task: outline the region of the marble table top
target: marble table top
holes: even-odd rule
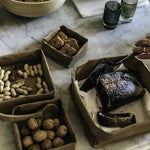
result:
[[[76,132],[77,139],[77,143],[76,150],[94,150],[89,144],[86,138],[75,108],[72,101],[69,93],[68,88],[71,82],[71,72],[74,67],[90,59],[108,56],[116,56],[121,55],[130,54],[133,46],[136,41],[144,37],[150,32],[150,6],[143,8],[139,8],[136,12],[135,16],[132,22],[127,24],[120,24],[116,29],[112,30],[105,30],[101,23],[101,18],[97,17],[92,18],[82,19],[78,13],[72,2],[68,0],[62,8],[55,13],[40,18],[34,19],[24,18],[16,16],[4,10],[3,11],[2,21],[0,23],[0,55],[10,54],[11,53],[25,50],[38,49],[41,45],[41,40],[46,34],[59,26],[63,24],[69,26],[77,31],[81,32],[85,36],[89,39],[88,51],[74,66],[68,69],[64,68],[47,57],[48,63],[52,73],[52,77],[55,84],[56,90],[56,99],[61,97],[66,106],[71,118],[74,128]],[[146,133],[141,135],[117,142],[111,144],[98,150],[150,150],[150,133]],[[0,150],[16,150],[14,137],[13,132],[12,124],[4,121],[0,121]]]

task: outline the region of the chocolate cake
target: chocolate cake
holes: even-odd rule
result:
[[[102,110],[103,112],[107,112],[123,105],[142,97],[143,96],[145,92],[142,86],[135,76],[133,74],[126,70],[127,71],[116,71],[104,74],[99,75],[99,76],[96,80],[96,86],[95,84],[98,93],[99,93],[101,104],[102,102]]]
[[[101,126],[112,127],[125,127],[132,124],[136,123],[136,119],[134,114],[130,113],[118,114],[103,114],[100,112],[98,112],[97,115],[98,120],[99,124],[103,125]]]

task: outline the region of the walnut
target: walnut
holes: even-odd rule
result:
[[[24,125],[21,129],[21,134],[24,136],[26,136],[30,134],[30,130],[25,126]]]
[[[56,131],[56,135],[60,137],[62,137],[66,136],[67,132],[67,127],[64,125],[62,125],[58,127]]]
[[[35,118],[30,118],[27,122],[28,127],[32,130],[34,130],[38,128],[38,124]]]
[[[57,118],[55,118],[54,121],[54,127],[57,128],[58,128],[58,127],[60,124],[60,120]]]
[[[48,130],[47,132],[48,138],[52,140],[52,138],[53,140],[55,136],[55,132],[52,130]]]
[[[41,150],[40,146],[36,144],[31,145],[28,149],[29,150]]]
[[[47,119],[43,121],[43,128],[47,130],[55,128],[54,127],[54,120],[50,119]]]
[[[64,145],[64,140],[60,137],[56,137],[53,141],[53,145],[54,147],[58,147]]]
[[[26,147],[28,147],[32,145],[33,144],[33,140],[31,136],[26,136],[25,138],[24,136],[22,143],[23,141],[23,146]]]
[[[35,142],[40,142],[44,141],[47,137],[47,132],[43,130],[38,130],[40,131],[36,131],[33,135],[33,138]]]
[[[50,139],[47,139],[43,141],[41,145],[41,146],[43,150],[52,148],[52,143]]]
[[[43,120],[45,119],[41,118],[37,118],[36,120],[38,124],[38,128],[41,128]]]

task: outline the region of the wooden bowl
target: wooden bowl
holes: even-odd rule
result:
[[[5,8],[6,9],[12,13],[20,16],[29,17],[38,17],[43,16],[45,15],[53,12],[60,8],[65,2],[67,0],[51,0],[43,2],[22,2],[14,0],[0,0],[0,2]]]

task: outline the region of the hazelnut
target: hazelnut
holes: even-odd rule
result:
[[[39,145],[35,144],[33,145],[32,145],[27,149],[30,150],[41,150]]]
[[[27,136],[23,138],[23,145],[24,147],[28,147],[32,145],[33,144],[33,140],[31,136]]]
[[[25,126],[24,125],[21,129],[21,134],[24,136],[26,136],[30,134],[30,130]]]
[[[55,128],[54,127],[54,121],[51,119],[47,119],[43,121],[43,128],[47,130]]]
[[[60,124],[60,120],[57,118],[55,118],[54,121],[54,127],[57,128],[58,128],[58,127]]]
[[[32,130],[34,130],[38,128],[38,124],[35,118],[30,118],[27,122],[28,127]]]
[[[52,140],[52,138],[53,140],[55,136],[55,132],[51,130],[48,130],[47,132],[48,138]]]
[[[56,131],[56,135],[60,137],[62,137],[66,136],[67,132],[67,127],[64,125],[62,125],[58,127]]]
[[[52,148],[52,143],[50,139],[47,139],[43,141],[41,145],[41,146],[43,150],[47,149]]]
[[[64,140],[62,138],[58,137],[56,137],[53,141],[53,145],[54,147],[58,147],[64,145]]]
[[[44,141],[47,137],[47,132],[42,130],[38,130],[40,131],[36,131],[33,135],[33,138],[35,142],[40,142]]]

